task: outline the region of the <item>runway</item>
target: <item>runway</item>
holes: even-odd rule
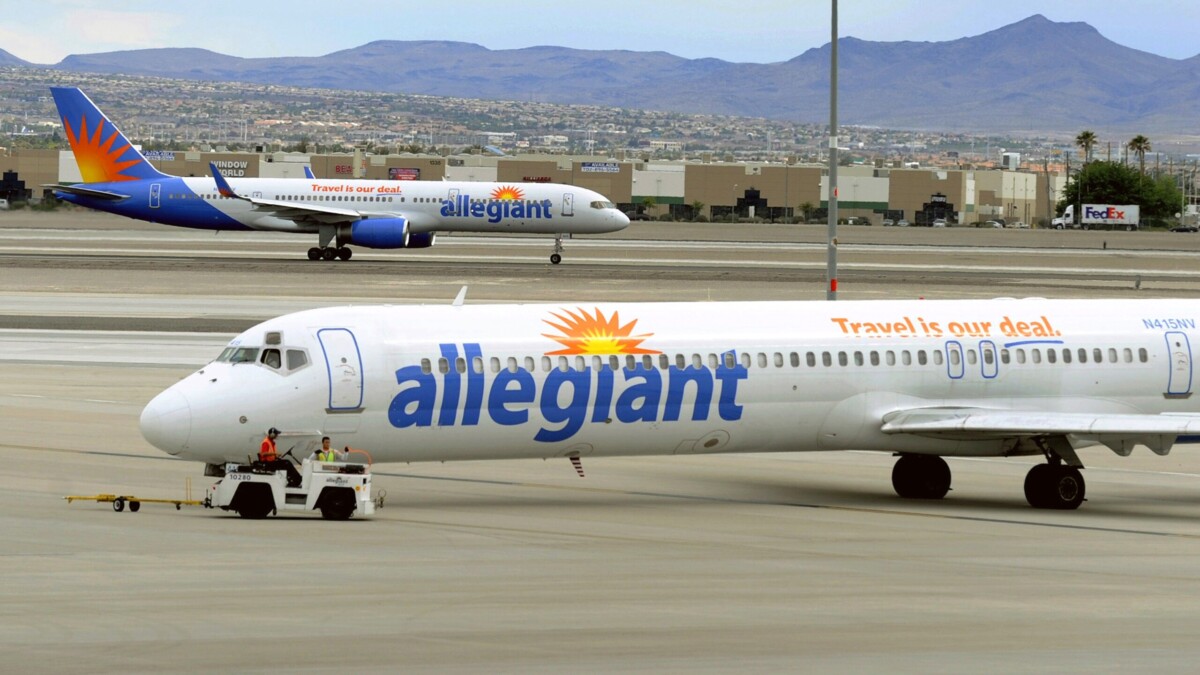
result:
[[[1185,445],[1163,458],[1139,448],[1127,459],[1100,448],[1084,451],[1089,500],[1077,513],[1034,511],[1025,504],[1020,485],[1031,460],[951,460],[954,491],[936,504],[898,499],[891,491],[889,455],[854,453],[584,459],[586,478],[578,478],[568,462],[514,461],[377,467],[376,489],[387,490],[386,506],[374,520],[337,523],[299,517],[248,522],[218,512],[147,505],[138,513],[113,513],[106,504],[64,503],[62,495],[125,491],[148,497],[181,497],[188,477],[197,493],[208,485],[198,465],[170,459],[141,440],[136,420],[147,399],[210,359],[239,327],[285,311],[346,302],[447,302],[467,283],[469,302],[823,297],[822,274],[793,266],[788,258],[824,257],[823,247],[779,232],[711,258],[711,230],[680,229],[681,245],[632,233],[618,244],[568,245],[568,259],[558,268],[536,258],[549,242],[473,241],[447,247],[444,259],[409,261],[413,252],[325,265],[283,258],[306,244],[241,241],[234,252],[193,241],[154,240],[149,258],[134,252],[92,253],[90,243],[114,250],[137,243],[145,228],[86,220],[69,252],[32,235],[39,227],[0,228],[0,261],[0,430],[0,514],[6,582],[0,589],[0,646],[6,669],[60,672],[340,672],[885,671],[889,672],[1191,670],[1199,654],[1194,627],[1200,624],[1200,451]],[[917,242],[910,251],[879,228],[858,228],[881,241],[847,244],[845,254],[879,266],[866,281],[848,264],[843,297],[1174,297],[1195,293],[1196,252],[1186,234],[1132,239],[1149,233],[1092,233],[1045,251],[1012,244],[1023,232],[954,232],[955,242]],[[996,271],[972,274],[970,260]],[[1025,269],[1043,267],[1048,273],[1027,279]]]

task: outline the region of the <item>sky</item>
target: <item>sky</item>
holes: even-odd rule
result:
[[[667,52],[687,58],[713,57],[728,61],[766,63],[787,60],[830,41],[830,0],[507,0],[408,0],[332,2],[328,0],[49,0],[0,0],[0,48],[33,63],[52,64],[71,54],[163,47],[198,47],[240,57],[313,56],[350,48],[375,40],[449,40],[475,43],[494,50],[549,45],[588,49],[618,49]],[[977,35],[1040,13],[1053,21],[1084,21],[1114,42],[1169,58],[1189,58],[1200,53],[1196,27],[1200,24],[1200,3],[1196,0],[872,0],[839,0],[839,35],[877,41],[942,41]]]

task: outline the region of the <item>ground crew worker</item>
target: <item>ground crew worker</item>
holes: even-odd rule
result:
[[[341,454],[330,446],[330,437],[326,436],[322,438],[322,447],[316,452],[317,461],[324,462],[334,462],[343,460]]]
[[[260,464],[267,469],[276,470],[283,469],[287,474],[288,487],[299,487],[302,481],[302,477],[291,461],[278,457],[276,446],[276,439],[280,433],[277,428],[271,427],[261,444],[258,459]]]

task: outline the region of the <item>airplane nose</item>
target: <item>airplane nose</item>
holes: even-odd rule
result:
[[[140,417],[140,429],[143,436],[151,444],[169,454],[177,455],[185,448],[190,436],[192,415],[189,403],[186,397],[176,389],[172,388],[159,394],[146,405]]]

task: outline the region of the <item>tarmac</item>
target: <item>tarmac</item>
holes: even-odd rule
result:
[[[724,237],[711,226],[662,226],[570,243],[563,266],[548,265],[548,240],[448,238],[437,256],[369,254],[343,264],[301,261],[306,241],[253,236],[230,240],[100,216],[0,214],[0,526],[5,582],[0,588],[0,670],[16,672],[761,672],[1086,672],[1195,670],[1200,619],[1200,454],[1186,445],[1161,458],[1140,447],[1127,459],[1100,448],[1083,452],[1089,501],[1073,513],[1029,509],[1020,489],[1031,459],[950,460],[954,490],[939,502],[902,501],[890,489],[891,457],[873,452],[584,459],[585,479],[565,461],[518,461],[376,466],[375,489],[387,491],[384,508],[370,521],[331,522],[302,516],[246,521],[219,511],[148,504],[137,513],[114,513],[109,504],[63,501],[62,496],[125,492],[148,498],[200,497],[209,484],[199,465],[169,458],[142,440],[136,422],[146,400],[209,360],[239,327],[294,309],[347,302],[448,302],[467,284],[469,302],[599,299],[684,300],[823,298],[822,273],[803,266],[824,256],[821,230],[755,226],[714,254],[704,245]],[[1036,295],[1050,297],[1195,297],[1200,237],[1187,234],[924,230],[899,234],[858,227],[843,244],[843,299]]]

